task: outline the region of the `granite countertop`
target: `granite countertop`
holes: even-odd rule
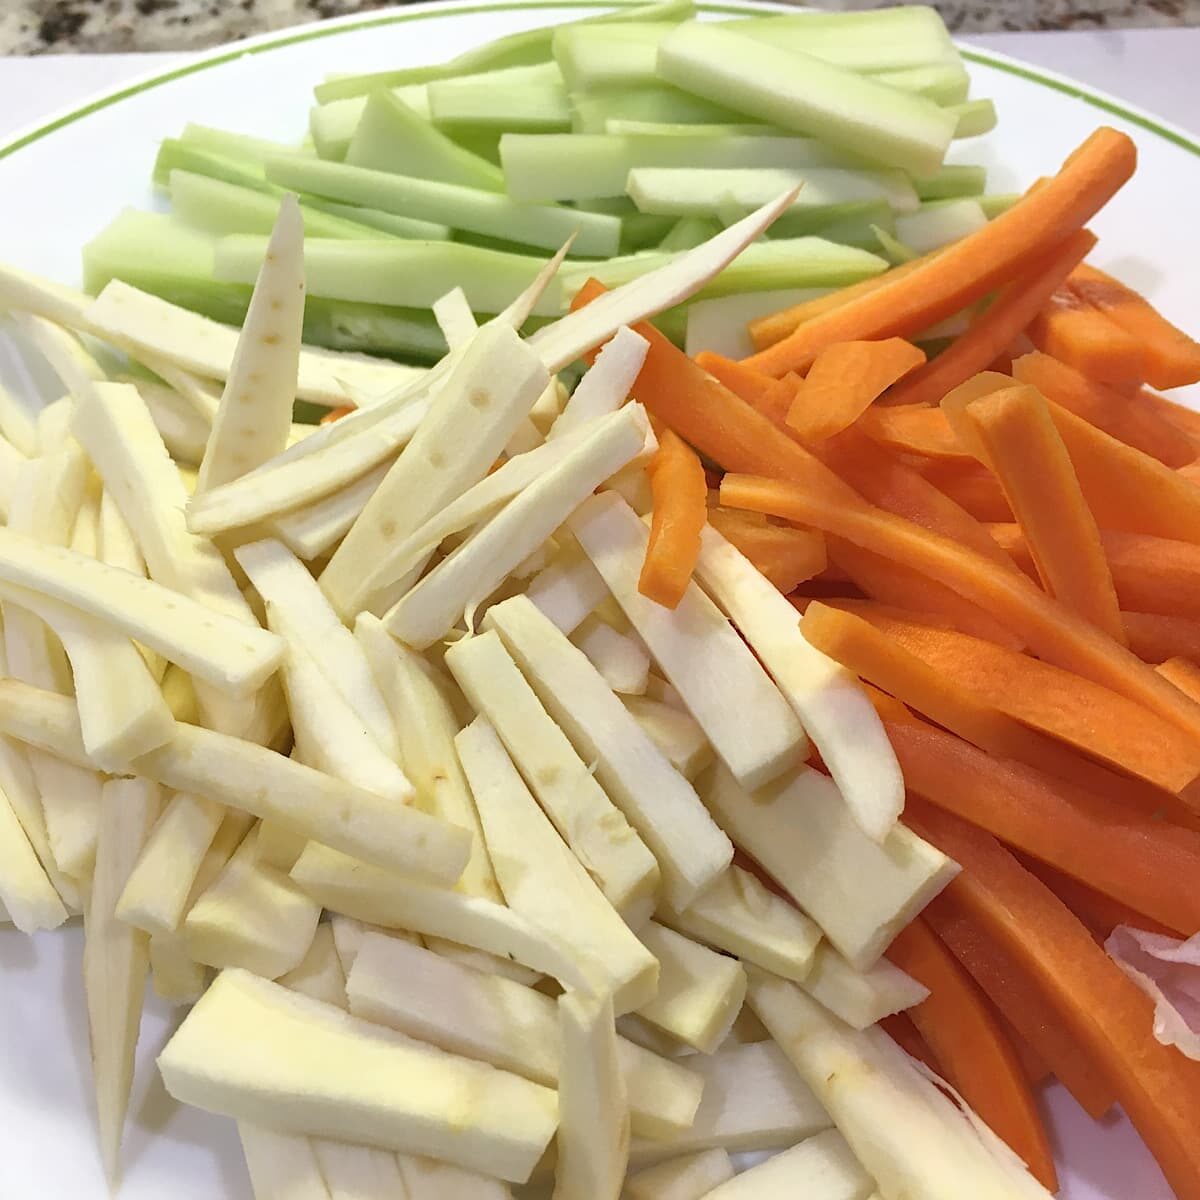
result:
[[[200,49],[234,39],[301,23],[385,7],[390,0],[0,0],[0,54],[90,53]],[[935,0],[951,28],[960,32],[989,32],[1009,30],[1122,28],[1200,25],[1200,0]],[[841,8],[873,7],[872,0],[815,0],[824,7]]]

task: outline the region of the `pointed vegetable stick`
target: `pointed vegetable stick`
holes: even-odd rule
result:
[[[242,475],[285,449],[291,428],[293,404],[297,391],[304,308],[304,227],[297,198],[286,193],[280,200],[278,214],[241,329],[200,469],[197,490],[201,492]]]
[[[107,1178],[114,1183],[119,1174],[120,1151],[134,1070],[134,1060],[149,964],[147,935],[120,922],[114,911],[131,869],[158,814],[161,798],[159,786],[142,779],[112,779],[103,784],[96,863],[85,919],[84,972],[101,1153]]]

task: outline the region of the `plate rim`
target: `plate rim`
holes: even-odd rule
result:
[[[441,17],[495,11],[510,12],[560,9],[607,9],[636,6],[641,0],[421,0],[412,4],[390,7],[366,17],[359,14],[309,22],[285,32],[271,31],[236,42],[220,44],[175,67],[154,70],[66,107],[19,130],[0,145],[0,162],[77,121],[170,82],[241,59],[340,34]],[[1033,65],[1004,53],[955,42],[965,60],[990,67],[1089,104],[1103,112],[1115,116],[1200,158],[1200,138],[1177,124],[1103,90],[1086,85],[1068,75]],[[712,2],[697,0],[698,12],[735,16],[766,10],[795,11],[793,5],[750,0]]]

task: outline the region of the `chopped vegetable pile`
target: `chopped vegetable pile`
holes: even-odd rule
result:
[[[949,140],[978,117],[942,24],[923,8],[701,24],[667,3],[508,38],[443,65],[323,83],[308,153],[194,127],[159,155],[175,215],[125,214],[84,252],[91,295],[0,266],[0,304],[64,389],[52,404],[0,390],[0,903],[26,935],[81,917],[100,1159],[116,1185],[146,982],[187,1011],[156,1063],[173,1098],[237,1121],[256,1200],[512,1200],[760,1200],[1033,1200],[1058,1190],[1057,1169],[1035,1093],[1052,1076],[1096,1119],[1121,1105],[1182,1200],[1200,1200],[1200,898],[1200,417],[1156,390],[1200,381],[1200,345],[1094,265],[1088,223],[1135,171],[1134,142],[1104,127],[1011,206],[940,200],[983,185],[974,168],[941,166]],[[850,241],[766,236],[819,212]],[[655,251],[613,258],[642,217],[662,219]],[[357,353],[383,330],[425,367]],[[768,279],[838,290],[752,294]],[[850,243],[859,220],[894,264]],[[656,318],[686,312],[686,348]],[[741,1172],[741,1151],[777,1152]]]
[[[825,290],[877,276],[893,261],[929,251],[985,224],[1014,198],[987,194],[984,167],[942,161],[953,140],[985,133],[996,121],[990,100],[968,100],[969,76],[937,12],[918,6],[848,14],[799,13],[698,24],[690,0],[662,0],[555,27],[514,34],[440,64],[333,78],[318,86],[307,140],[287,145],[192,123],[160,145],[153,180],[169,201],[171,213],[124,211],[84,249],[85,284],[94,293],[116,279],[220,321],[240,324],[284,190],[298,194],[306,236],[306,342],[430,364],[448,348],[430,309],[441,296],[460,286],[474,313],[495,314],[539,272],[540,255],[575,235],[567,262],[534,311],[539,320],[559,315],[591,274],[612,287],[646,273],[799,183],[801,191],[767,236],[707,284],[697,300],[662,313],[659,326],[683,346],[725,327],[741,340],[745,321]]]

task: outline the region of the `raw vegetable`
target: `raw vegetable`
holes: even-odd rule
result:
[[[863,1169],[839,1133],[831,1129],[805,1141],[755,1166],[716,1188],[709,1194],[712,1200],[752,1200],[761,1197],[794,1195],[797,1189],[814,1200],[866,1200],[874,1186],[874,1182]]]
[[[675,609],[684,596],[700,553],[700,535],[706,520],[706,483],[700,459],[674,432],[665,430],[659,440],[659,446],[648,467],[654,500],[652,525],[638,585],[640,593],[668,608]]]
[[[736,33],[710,24],[692,23],[679,26],[659,44],[658,75],[671,83],[795,132],[822,136],[836,146],[918,174],[928,173],[939,167],[954,132],[954,121],[929,100],[895,91],[801,53],[759,43],[751,46]]]
[[[167,1087],[177,1099],[245,1120],[267,1122],[280,1131],[356,1139],[397,1151],[436,1150],[447,1162],[521,1181],[528,1177],[554,1132],[554,1094],[519,1077],[431,1049],[239,970],[224,971],[186,1019],[158,1060]],[[405,1084],[383,1085],[370,1099],[358,1095],[361,1072],[381,1072],[380,1079],[425,1080],[419,1094]],[[487,1113],[464,1131],[456,1106],[464,1088],[481,1097]]]

